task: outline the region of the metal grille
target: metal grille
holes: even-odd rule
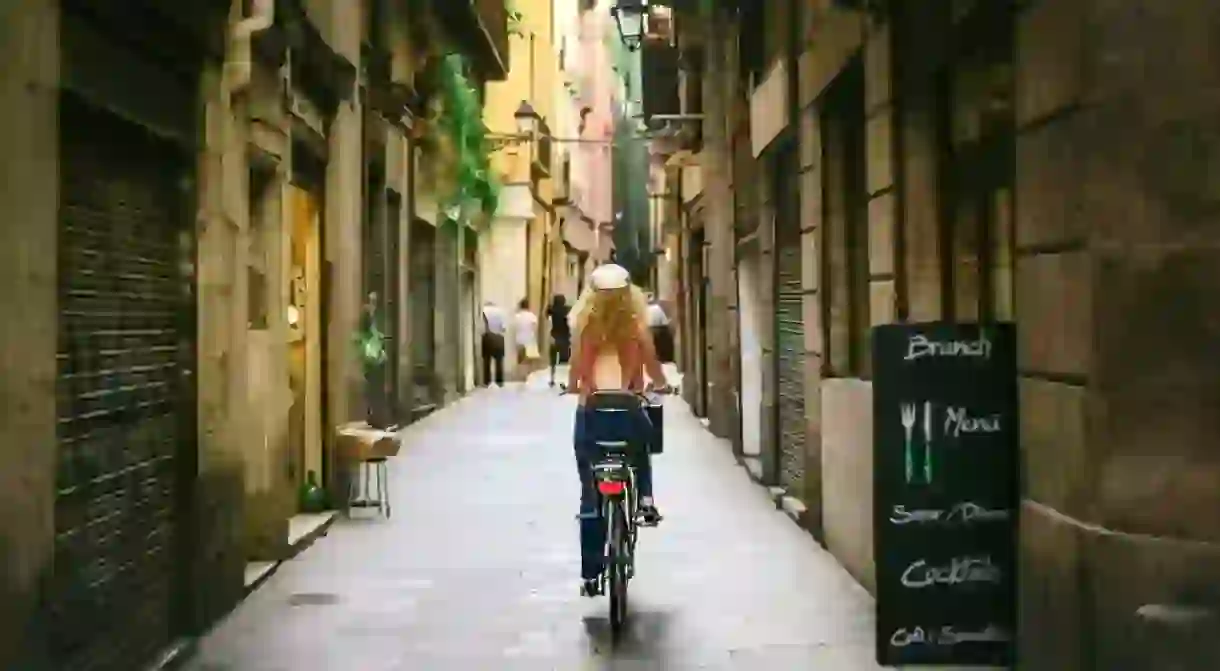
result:
[[[187,388],[195,351],[191,331],[193,241],[177,180],[182,163],[171,153],[133,127],[101,113],[89,112],[67,103],[62,118],[57,409],[59,442],[54,577],[48,604],[53,668],[105,671],[139,669],[171,642],[179,508],[177,459],[184,447],[193,446],[193,402]]]
[[[777,343],[779,438],[780,459],[779,467],[781,484],[796,495],[802,495],[805,471],[805,396],[804,392],[805,356],[801,267],[801,251],[798,238],[779,246],[776,259],[777,269],[776,337]]]

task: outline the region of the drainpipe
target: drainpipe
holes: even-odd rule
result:
[[[253,0],[252,14],[234,25],[230,34],[230,52],[229,59],[225,64],[225,91],[230,94],[244,90],[249,84],[252,78],[253,62],[251,43],[254,34],[270,28],[275,22],[275,0]]]

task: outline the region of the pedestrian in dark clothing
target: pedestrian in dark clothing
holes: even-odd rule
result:
[[[482,312],[484,327],[484,331],[481,337],[481,349],[483,384],[489,387],[493,384],[504,387],[504,375],[505,337],[508,319],[504,312],[492,302],[488,301],[484,306]],[[494,381],[492,375],[494,365]]]
[[[571,355],[571,328],[569,322],[569,317],[571,309],[567,304],[565,296],[557,294],[553,298],[551,305],[546,309],[546,315],[550,323],[551,345],[549,353],[550,380],[549,384],[552,388],[556,383],[556,369],[558,364],[567,364]]]

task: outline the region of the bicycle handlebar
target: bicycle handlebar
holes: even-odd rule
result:
[[[677,395],[677,388],[672,385],[668,385],[660,389],[649,388],[639,391],[626,389],[620,390],[602,390],[606,393],[630,393],[645,400],[651,400],[647,394],[654,394],[660,396]],[[580,393],[571,387],[564,386],[560,392],[561,395],[574,394]]]

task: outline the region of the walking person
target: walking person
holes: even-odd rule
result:
[[[549,386],[554,387],[556,383],[556,369],[558,365],[569,363],[571,352],[571,328],[569,322],[571,310],[567,304],[566,297],[557,293],[553,298],[551,305],[547,308],[546,315],[550,323],[551,343],[549,354],[549,369],[550,373]]]
[[[521,381],[525,383],[540,357],[540,352],[538,342],[538,318],[529,308],[528,299],[523,299],[519,302],[517,311],[513,317],[513,337],[516,348],[518,372]]]
[[[508,321],[504,311],[491,301],[486,301],[482,310],[484,329],[481,337],[482,379],[483,385],[489,387],[493,384],[504,387],[504,359],[506,348],[505,335]],[[494,380],[492,376],[494,366]]]
[[[672,363],[674,359],[673,337],[670,320],[654,294],[648,294],[647,323],[652,336],[658,358],[663,363]]]

